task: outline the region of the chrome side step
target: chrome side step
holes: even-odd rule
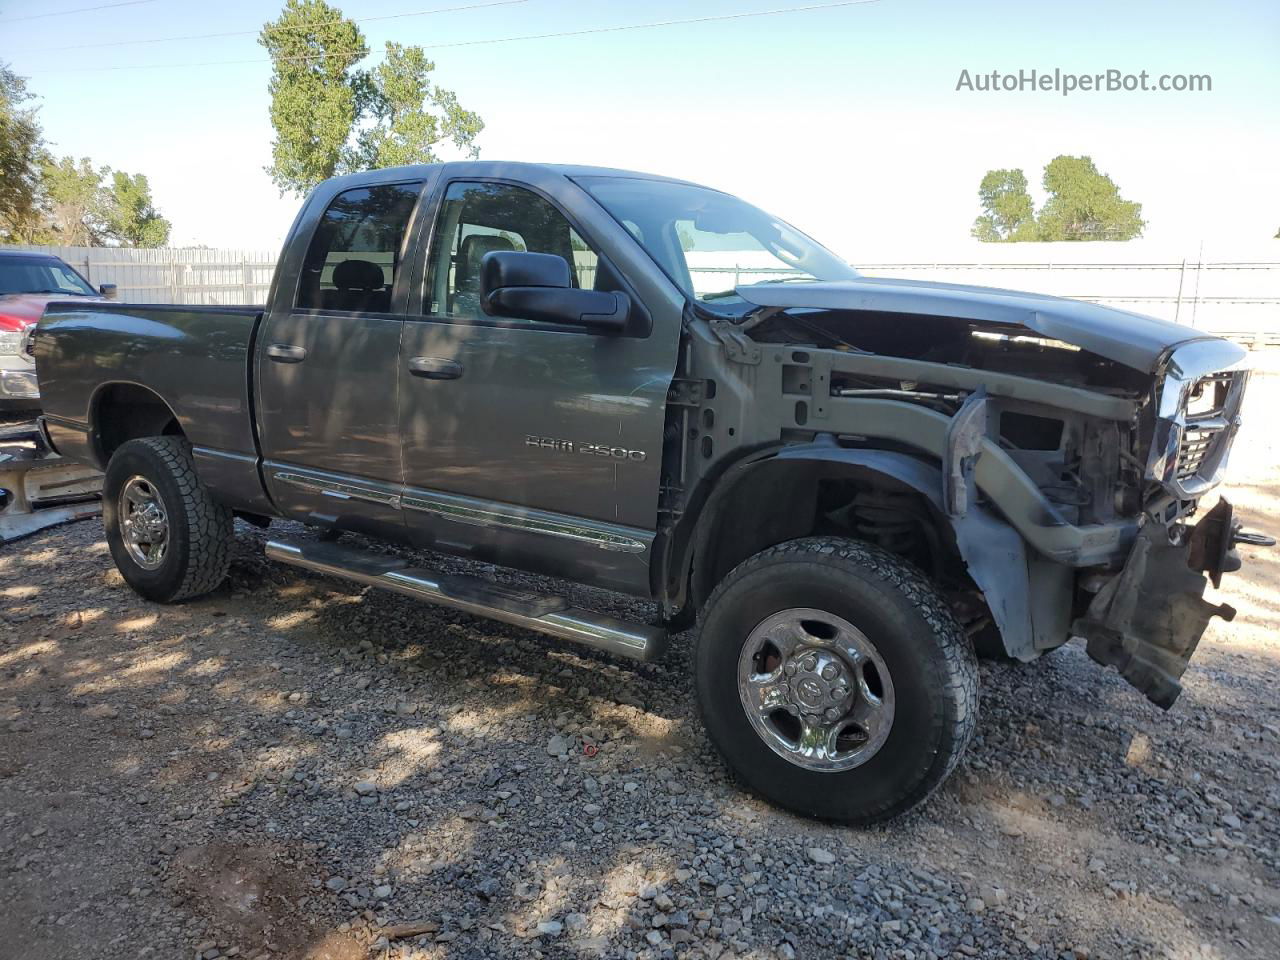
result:
[[[294,543],[272,540],[266,544],[266,556],[271,560],[393,591],[418,599],[570,640],[642,661],[655,661],[666,649],[669,634],[660,627],[630,622],[570,606],[563,598],[529,593],[494,584],[475,577],[436,574],[425,569],[410,567],[406,561],[331,543]]]

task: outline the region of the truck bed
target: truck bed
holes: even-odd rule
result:
[[[194,447],[201,470],[251,479],[256,488],[256,445],[253,419],[252,354],[254,339],[264,309],[260,306],[198,306],[59,301],[49,303],[39,324],[34,349],[46,425],[51,442],[60,453],[104,467],[100,438],[90,429],[95,405],[112,393],[154,398],[154,415],[176,420]]]

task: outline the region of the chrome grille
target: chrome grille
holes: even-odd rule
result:
[[[1165,363],[1156,396],[1157,412],[1148,471],[1174,497],[1184,500],[1197,499],[1219,484],[1232,441],[1239,425],[1239,411],[1248,376],[1246,351],[1226,341],[1207,338],[1189,342],[1174,350]]]
[[[1215,454],[1220,443],[1226,440],[1228,421],[1226,412],[1236,377],[1244,374],[1233,372],[1220,372],[1198,379],[1188,391],[1185,412],[1185,421],[1176,464],[1176,475],[1179,480],[1192,481],[1201,477],[1201,469]]]
[[[1182,437],[1178,453],[1176,474],[1179,480],[1190,480],[1196,478],[1204,462],[1212,451],[1216,440],[1219,438],[1221,431],[1211,431],[1195,430],[1189,427]]]

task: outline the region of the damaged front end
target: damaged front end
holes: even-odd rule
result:
[[[1119,574],[1105,584],[1073,626],[1073,633],[1086,639],[1088,654],[1097,662],[1115,667],[1123,677],[1161,708],[1169,709],[1181,691],[1180,679],[1212,617],[1231,621],[1237,612],[1228,604],[1213,604],[1203,598],[1207,583],[1219,587],[1223,574],[1241,568],[1236,544],[1274,545],[1274,538],[1244,531],[1225,497],[1192,527],[1182,521],[1196,511],[1200,498],[1220,483],[1233,439],[1240,426],[1240,410],[1248,377],[1241,348],[1223,341],[1192,341],[1171,352],[1163,364],[1153,405],[1154,419],[1146,476],[1151,486],[1146,506],[1146,520]]]
[[[1217,586],[1223,573],[1239,569],[1241,563],[1233,545],[1242,542],[1269,546],[1270,538],[1242,532],[1228,501],[1224,499],[1192,528],[1146,525],[1137,537],[1122,571],[1099,591],[1083,616],[1073,624],[1072,632],[1086,640],[1088,654],[1100,664],[1114,666],[1125,679],[1163,709],[1169,709],[1181,691],[1180,679],[1212,617],[1231,621],[1237,612],[1228,604],[1213,604],[1202,597],[1210,580]]]

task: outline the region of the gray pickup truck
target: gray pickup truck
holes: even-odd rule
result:
[[[1245,349],[1192,329],[1076,301],[992,289],[865,277],[798,230],[728,194],[668,178],[586,167],[470,162],[382,170],[325,181],[307,199],[284,246],[266,308],[50,303],[32,340],[49,440],[58,453],[105,470],[104,515],[109,548],[127,583],[153,602],[181,601],[216,589],[227,573],[234,517],[260,525],[285,517],[319,529],[317,537],[268,541],[269,558],[646,660],[661,656],[670,635],[696,624],[695,683],[707,731],[741,781],[784,807],[830,820],[869,824],[921,803],[954,769],[976,725],[979,650],[1028,661],[1074,638],[1165,708],[1210,618],[1235,612],[1203,599],[1205,584],[1240,566],[1234,544],[1266,538],[1242,532],[1226,501],[1201,506],[1222,476],[1246,386]],[[424,569],[390,552],[337,541],[343,531],[534,572],[655,601],[654,622],[628,622],[508,585]]]

